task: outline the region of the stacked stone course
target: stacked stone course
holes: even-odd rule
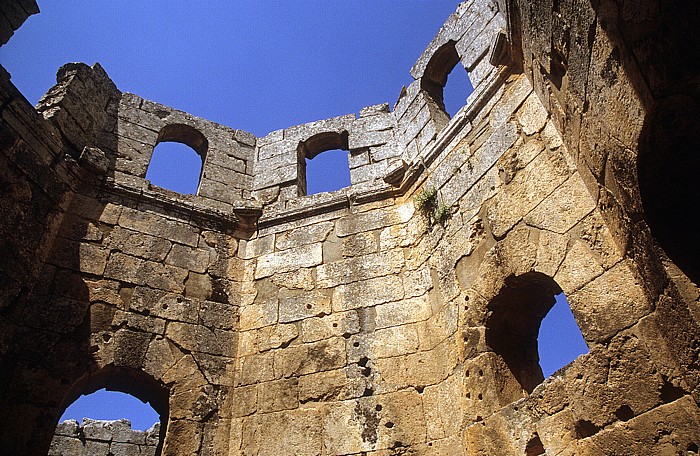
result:
[[[130,421],[123,419],[112,421],[93,420],[85,418],[81,426],[74,420],[68,420],[58,425],[49,450],[49,456],[61,456],[65,455],[80,456],[91,456],[100,454],[118,456],[154,456],[157,450],[160,431],[159,423],[154,424],[152,428],[146,431],[132,430]]]
[[[75,423],[55,425],[64,408],[80,395],[105,387],[134,394],[157,409],[164,432],[160,447],[138,447],[139,454],[178,454],[441,455],[514,454],[694,454],[700,444],[698,289],[656,243],[643,219],[634,162],[644,118],[663,82],[644,93],[645,61],[631,59],[624,44],[642,35],[633,18],[626,2],[472,1],[460,4],[410,71],[416,81],[404,89],[392,111],[386,103],[368,107],[360,112],[276,131],[261,139],[119,91],[99,65],[70,64],[59,70],[58,83],[33,110],[4,75],[2,82],[2,183],[5,245],[0,308],[0,404],[13,424],[0,427],[0,442],[11,454],[67,454],[95,445],[90,454],[107,454],[121,437],[87,439],[89,427],[126,429],[124,423],[83,425],[84,442]],[[537,331],[556,294],[564,291],[590,351],[544,381],[537,360]],[[145,178],[152,151],[161,140],[188,143],[204,160],[198,194],[184,196],[151,185]],[[305,196],[304,160],[335,147],[348,150],[352,186],[333,192]],[[452,64],[466,68],[476,89],[453,119],[444,112],[441,90]],[[433,210],[416,203],[434,193]],[[651,51],[639,44],[634,55]]]

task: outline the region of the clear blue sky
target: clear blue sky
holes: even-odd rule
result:
[[[132,1],[38,1],[42,12],[30,18],[0,50],[0,62],[12,75],[12,80],[33,105],[55,82],[56,69],[68,62],[100,63],[120,89],[260,137],[280,128],[359,111],[364,106],[387,102],[393,107],[402,87],[413,81],[408,71],[459,2],[455,0],[274,0],[206,0]],[[87,417],[113,419],[129,414],[135,428],[147,429],[158,419],[112,393],[99,392],[72,405],[62,419]],[[545,319],[555,330],[542,331],[540,343],[556,353],[550,356],[541,349],[545,377],[587,349],[583,343],[568,343],[564,334],[573,322],[568,306],[557,306]],[[467,93],[459,92],[445,95],[450,113],[465,102]]]

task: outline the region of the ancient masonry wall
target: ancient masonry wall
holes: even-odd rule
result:
[[[81,426],[74,420],[68,420],[58,425],[48,453],[49,456],[61,456],[65,455],[78,456],[110,455],[115,456],[154,456],[157,450],[160,431],[158,422],[146,432],[131,429],[131,424],[128,420],[104,421],[85,419]]]
[[[55,425],[63,409],[80,395],[105,387],[130,393],[152,404],[162,419],[158,452],[165,454],[275,454],[379,455],[402,454],[656,454],[696,452],[700,441],[697,287],[661,252],[639,215],[641,203],[633,164],[648,99],[636,87],[644,63],[611,67],[609,53],[627,58],[612,31],[625,23],[610,12],[620,8],[615,2],[512,2],[467,1],[457,8],[410,71],[416,81],[402,91],[395,106],[375,105],[353,114],[278,130],[261,139],[119,91],[99,65],[69,64],[59,70],[58,82],[33,110],[5,77],[2,81],[2,181],[4,226],[3,299],[0,303],[0,404],[9,422],[0,427],[0,442],[14,454],[72,454],[59,445],[94,444],[117,455],[98,440],[122,443],[123,425],[83,424],[83,442],[75,423]],[[564,291],[590,351],[543,382],[537,355],[538,325],[560,291]],[[154,146],[164,140],[187,143],[204,158],[198,194],[182,195],[152,186],[144,177]],[[305,196],[305,159],[336,147],[348,150],[352,185],[339,191]],[[441,89],[453,64],[466,68],[476,90],[452,119],[444,112]],[[614,151],[622,150],[631,166],[615,165]],[[93,426],[104,437],[87,438]],[[593,167],[602,153],[606,165]]]

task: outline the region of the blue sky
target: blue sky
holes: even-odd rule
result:
[[[31,17],[0,51],[0,63],[11,73],[13,82],[33,105],[55,82],[56,69],[68,62],[100,63],[120,89],[260,137],[281,128],[358,111],[365,106],[387,102],[393,107],[402,87],[413,81],[408,71],[459,2],[455,0],[353,0],[349,1],[293,0],[262,1],[258,0],[165,0],[135,1],[39,1],[42,14]],[[546,376],[586,350],[585,344],[567,342],[565,333],[575,324],[567,305],[557,305],[544,320],[555,329],[541,332],[543,367]],[[117,419],[129,413],[135,428],[148,429],[158,416],[143,411],[122,397],[99,392],[70,406],[63,418]],[[159,184],[185,192],[192,192],[191,187],[177,187],[187,178],[166,167],[171,164],[175,170],[194,169],[198,177],[196,158],[191,166],[169,158],[181,153],[180,149],[165,153],[166,159],[156,167],[167,175],[176,176],[172,184]],[[454,72],[445,91],[449,111],[454,112],[466,99],[464,75]],[[332,170],[321,173],[327,177],[341,174]],[[458,90],[449,93],[455,79]],[[323,153],[312,161],[322,161]]]

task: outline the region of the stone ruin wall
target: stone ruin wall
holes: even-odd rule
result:
[[[611,2],[488,2],[464,2],[448,20],[411,71],[416,81],[404,90],[395,106],[377,105],[352,114],[277,131],[261,139],[119,91],[98,65],[69,64],[59,71],[57,83],[33,110],[3,74],[2,119],[4,247],[0,343],[2,368],[0,403],[7,412],[0,439],[12,454],[46,454],[62,409],[80,395],[104,387],[125,391],[150,402],[163,419],[160,448],[163,454],[558,454],[696,454],[700,439],[697,288],[661,253],[643,222],[634,163],[641,129],[655,93],[640,90],[645,59],[629,57],[640,27],[625,35],[628,7]],[[566,295],[590,351],[543,382],[537,361],[536,339],[540,321],[561,289]],[[153,147],[162,139],[187,143],[205,158],[198,195],[181,195],[151,186],[144,178]],[[303,159],[333,147],[349,150],[352,187],[305,197]],[[467,68],[476,91],[451,120],[440,106],[440,85],[454,62]],[[435,206],[416,204],[436,190]]]
[[[129,421],[125,419],[110,421],[93,420],[85,418],[82,424],[78,424],[75,420],[67,420],[58,425],[48,453],[49,456],[61,456],[65,455],[78,456],[110,455],[115,456],[155,456],[158,446],[160,426],[157,422],[152,428],[146,431],[133,430]]]

